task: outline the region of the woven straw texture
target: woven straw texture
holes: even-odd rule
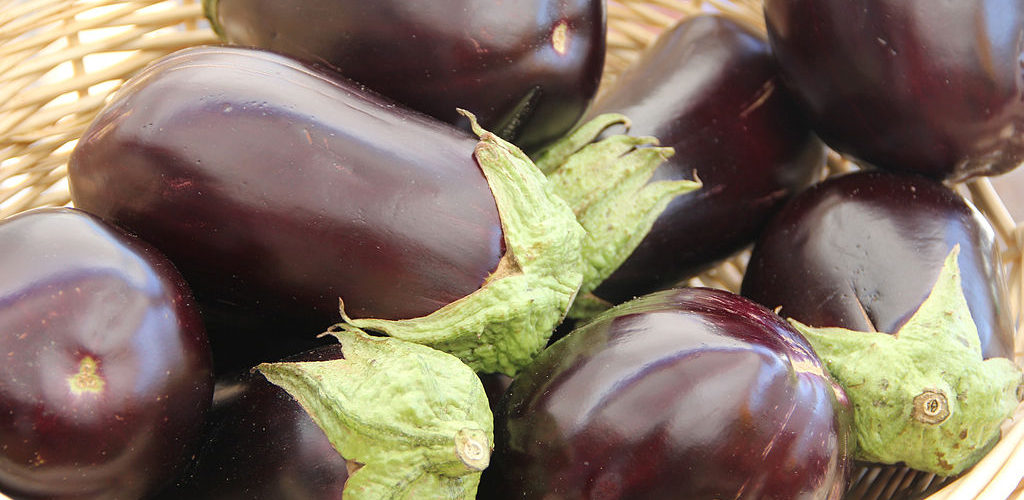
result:
[[[218,42],[203,18],[200,0],[0,0],[0,218],[35,207],[71,204],[66,179],[66,161],[78,137],[122,81],[153,60],[184,47]],[[1024,404],[1004,427],[1004,437],[982,462],[955,481],[906,470],[862,466],[855,471],[848,498],[870,500],[925,498],[932,500],[1024,500]],[[717,11],[763,31],[764,25],[760,0],[609,0],[609,44],[604,83],[605,87],[665,30],[681,18],[708,11]],[[1022,251],[1024,247],[1024,225],[1018,226],[999,194],[999,181],[982,179],[955,187],[973,200],[992,223],[999,235],[1003,259],[1017,317],[1024,309]],[[737,291],[747,255],[743,254],[690,281],[692,285],[712,286]],[[856,167],[834,153],[829,159],[829,172],[836,173]],[[1024,334],[1017,332],[1017,361],[1024,359]]]

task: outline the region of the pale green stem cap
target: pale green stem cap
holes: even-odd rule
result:
[[[657,138],[613,135],[598,141],[598,137],[608,128],[615,125],[629,126],[628,118],[618,114],[603,114],[584,124],[538,156],[537,165],[546,173],[556,192],[567,201],[586,232],[582,251],[584,279],[579,294],[568,316],[578,319],[590,318],[612,305],[590,293],[624,263],[650,231],[654,223],[672,200],[701,186],[699,182],[684,180],[649,182],[656,168],[675,153],[671,147],[657,147]]]
[[[895,334],[879,332],[859,332],[838,328],[813,328],[791,319],[791,323],[809,340],[831,374],[844,389],[853,404],[856,440],[855,458],[863,461],[890,464],[902,462],[912,468],[946,476],[959,474],[979,461],[1000,438],[1000,424],[1010,416],[1020,401],[1023,380],[1021,369],[1006,358],[983,359],[978,333],[964,297],[957,258],[960,249],[957,245],[948,255],[935,286],[916,312]]]
[[[337,451],[354,466],[344,487],[343,498],[347,500],[419,500],[423,499],[468,500],[475,498],[481,471],[488,466],[493,444],[493,420],[484,388],[474,371],[453,356],[424,346],[388,337],[373,337],[361,332],[344,330],[332,332],[341,341],[344,359],[304,362],[263,363],[256,368],[271,382],[281,387],[296,399],[324,432]]]

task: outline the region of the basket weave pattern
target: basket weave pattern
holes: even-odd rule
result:
[[[71,204],[66,179],[66,162],[75,142],[120,83],[148,63],[177,49],[219,41],[203,18],[200,0],[0,0],[0,218],[35,207]],[[889,468],[860,467],[856,472],[849,498],[877,500],[907,498],[927,492],[929,500],[1024,500],[1024,428],[1024,404],[1004,428],[1003,440],[983,461],[958,480],[944,482],[932,476]],[[681,18],[715,10],[763,32],[764,26],[760,0],[612,0],[608,2],[609,29],[605,87],[666,29]],[[992,223],[998,234],[1016,317],[1020,316],[1022,301],[1024,226],[1018,227],[988,179],[982,179],[955,187],[971,198]],[[689,283],[738,291],[746,258],[744,253],[693,280]],[[832,153],[828,170],[833,173],[854,169],[851,163]],[[1024,358],[1024,334],[1017,332],[1017,362]]]

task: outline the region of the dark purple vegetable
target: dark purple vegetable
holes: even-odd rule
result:
[[[872,0],[853,2],[825,0],[766,0],[765,11],[769,36],[785,79],[808,112],[817,131],[831,147],[885,169],[915,172],[936,178],[959,180],[978,175],[992,175],[1017,167],[1024,159],[1024,4],[1018,0]]]
[[[336,451],[326,436],[300,404],[283,389],[268,382],[261,373],[247,371],[219,378],[214,394],[213,406],[201,449],[187,471],[174,486],[161,494],[160,499],[227,500],[304,500],[341,499],[348,473],[345,459]],[[342,358],[341,344],[332,344],[292,357],[287,361],[319,361]]]
[[[605,52],[606,2],[597,0],[549,0],[487,1],[450,0],[412,3],[402,0],[310,0],[283,2],[272,0],[204,0],[207,16],[226,42],[264,48],[334,69],[379,93],[449,123],[467,123],[455,110],[462,107],[476,114],[482,125],[530,152],[564,135],[583,113],[599,87]]]
[[[839,499],[846,478],[849,409],[843,393],[826,374],[807,342],[781,318],[751,301],[725,291],[693,288],[661,291],[614,308],[549,347],[513,381],[496,414],[495,452],[481,484],[481,498],[637,499],[680,498]]]
[[[703,188],[676,198],[656,221],[650,233],[628,259],[594,293],[614,303],[686,280],[753,242],[766,220],[789,196],[817,179],[824,164],[824,147],[812,134],[782,87],[769,47],[763,37],[725,17],[706,15],[688,19],[666,34],[596,102],[589,113],[621,112],[631,120],[630,134],[656,136],[662,145],[675,148],[675,154],[655,171],[654,179],[693,179],[695,175],[703,182]]]
[[[478,289],[497,265],[504,252],[503,234],[494,198],[473,154],[478,139],[452,127],[405,110],[345,82],[332,80],[284,57],[250,49],[201,47],[178,52],[151,66],[123,87],[83,136],[70,159],[69,175],[74,203],[141,236],[168,255],[190,282],[200,302],[223,318],[256,316],[270,320],[269,336],[286,336],[283,332],[308,332],[311,336],[339,320],[338,299],[343,296],[349,316],[401,319],[425,315]],[[259,359],[224,361],[233,368],[253,366]],[[283,351],[268,359],[278,359],[294,352]]]
[[[211,400],[213,381],[210,353],[201,319],[186,284],[168,261],[150,246],[82,211],[52,208],[18,214],[0,223],[0,353],[0,492],[17,498],[76,499],[140,498],[169,482],[195,447]]]
[[[939,183],[917,176],[874,171],[853,173],[826,180],[793,199],[766,228],[755,247],[742,284],[742,294],[771,308],[781,307],[780,314],[815,327],[835,326],[860,331],[895,332],[905,323],[931,291],[942,264],[953,245],[960,244],[959,262],[963,290],[981,341],[984,357],[1013,357],[1013,327],[991,226],[978,211],[959,195]]]
[[[853,403],[857,442],[854,459],[870,463],[893,464],[944,476],[955,476],[977,463],[999,439],[1001,422],[1010,415],[1024,394],[1024,378],[1013,362],[1013,326],[991,228],[983,217],[961,197],[937,181],[920,176],[879,171],[860,171],[825,181],[794,198],[767,227],[754,248],[742,286],[742,293],[787,317],[808,340]]]

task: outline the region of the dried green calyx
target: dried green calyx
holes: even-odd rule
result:
[[[564,317],[582,282],[581,247],[584,231],[566,202],[552,191],[546,178],[526,155],[516,147],[480,127],[470,113],[464,112],[480,139],[474,153],[495,198],[506,243],[506,253],[496,271],[480,289],[426,316],[396,321],[367,318],[351,319],[345,313],[343,303],[341,308],[342,322],[335,326],[342,330],[372,330],[451,353],[479,372],[499,372],[511,375],[530,362],[545,345],[554,329]]]
[[[1000,437],[1000,423],[1010,416],[1020,400],[1023,373],[1012,361],[1002,358],[983,359],[977,330],[963,294],[957,260],[959,247],[955,247],[948,256],[933,290],[912,317],[893,335],[880,332],[859,332],[838,328],[812,328],[794,320],[789,320],[811,343],[831,374],[844,389],[853,404],[856,439],[855,458],[876,463],[904,463],[909,467],[945,476],[959,474],[980,460]]]
[[[257,367],[269,381],[283,388],[297,400],[323,430],[334,447],[352,466],[342,497],[353,500],[418,499],[471,500],[475,497],[481,471],[488,466],[493,444],[493,420],[482,384],[474,372],[455,357],[428,347],[388,337],[374,337],[355,331],[332,331],[342,344],[344,359],[308,362],[263,363]]]
[[[650,231],[655,221],[674,198],[700,188],[700,182],[682,180],[649,182],[656,168],[675,153],[671,147],[657,147],[657,138],[616,135],[596,140],[604,131],[614,125],[629,125],[628,118],[618,114],[602,114],[584,124],[538,156],[536,165],[546,173],[556,193],[567,201],[586,232],[582,250],[584,279],[579,294],[568,315],[579,319],[591,317],[608,308],[609,304],[591,293],[628,258]]]

